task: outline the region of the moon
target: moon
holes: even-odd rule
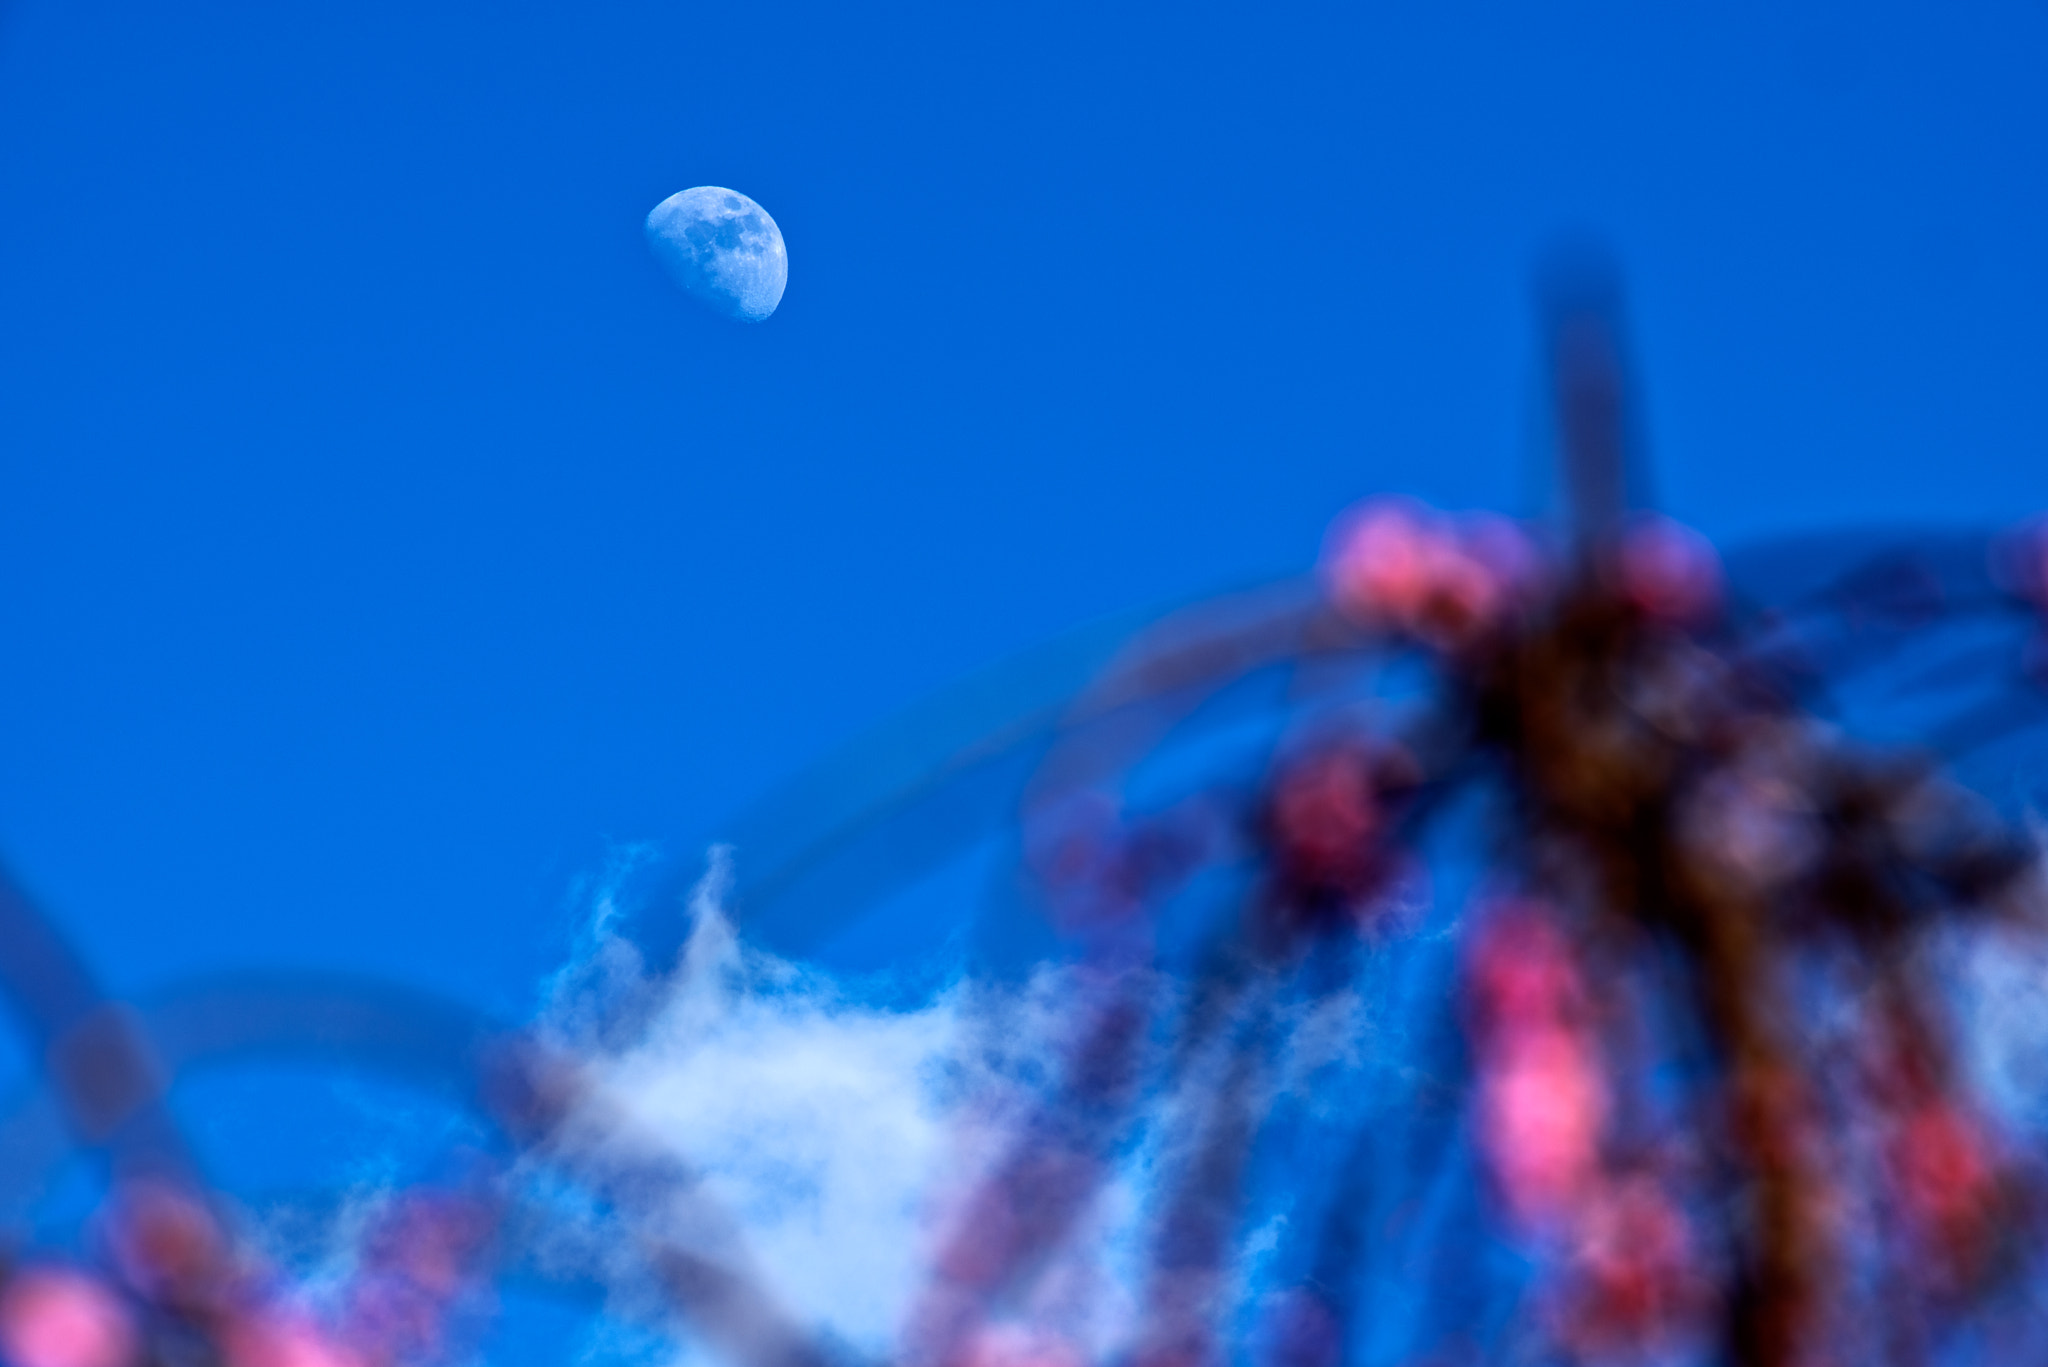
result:
[[[779,304],[787,283],[787,252],[781,232],[771,216],[746,194],[720,187],[700,185],[671,195],[650,212],[644,224],[651,252],[687,294],[715,312],[740,321],[759,322],[768,318]]]

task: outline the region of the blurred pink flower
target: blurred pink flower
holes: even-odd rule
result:
[[[1576,1284],[1568,1336],[1584,1347],[1651,1346],[1678,1329],[1703,1300],[1705,1280],[1698,1264],[1690,1222],[1659,1183],[1643,1174],[1603,1184],[1584,1206],[1577,1219],[1579,1238],[1574,1267]]]
[[[1340,745],[1319,749],[1286,766],[1277,780],[1271,807],[1271,822],[1276,858],[1283,878],[1301,888],[1351,897],[1363,892],[1385,860],[1380,840],[1384,824],[1374,761],[1360,746]]]
[[[1511,1209],[1520,1218],[1541,1223],[1561,1214],[1587,1190],[1596,1173],[1610,1099],[1594,1038],[1585,1020],[1585,991],[1565,938],[1539,903],[1519,902],[1500,907],[1489,917],[1477,939],[1467,969],[1478,1068],[1477,1111],[1480,1145]]]
[[[1467,959],[1467,989],[1476,1011],[1478,1029],[1484,1035],[1532,1023],[1560,1023],[1577,1019],[1584,1013],[1583,988],[1567,942],[1542,904],[1528,901],[1507,903],[1491,912]]]
[[[99,1281],[80,1272],[56,1268],[33,1268],[15,1276],[0,1297],[0,1349],[15,1367],[124,1367],[136,1357],[137,1335],[133,1318],[123,1301]]]
[[[1677,623],[1694,623],[1712,614],[1722,601],[1723,577],[1719,556],[1709,540],[1684,525],[1663,517],[1649,516],[1640,520],[1622,536],[1618,565],[1621,591],[1639,609],[1649,616]]]
[[[1510,1206],[1520,1217],[1539,1221],[1559,1213],[1587,1190],[1597,1168],[1599,1144],[1608,1108],[1607,1090],[1586,1037],[1577,1030],[1536,1025],[1512,1029],[1485,1061],[1478,1088],[1482,1145]]]
[[[193,1193],[164,1181],[146,1180],[129,1183],[117,1191],[108,1208],[104,1234],[114,1263],[128,1283],[151,1299],[186,1301],[206,1298],[226,1275],[228,1252],[227,1238],[204,1203]]]
[[[1898,1122],[1891,1136],[1889,1157],[1893,1178],[1902,1206],[1915,1225],[1946,1254],[1968,1258],[1992,1214],[1997,1184],[1996,1171],[1983,1130],[1952,1104],[1933,1099],[1915,1108]]]
[[[1324,568],[1330,592],[1339,610],[1365,624],[1406,631],[1438,647],[1454,646],[1495,623],[1511,599],[1533,573],[1534,556],[1526,538],[1507,520],[1490,517],[1460,525],[1406,500],[1380,500],[1366,505],[1338,522]]]
[[[234,1320],[221,1337],[225,1367],[367,1367],[361,1358],[306,1318],[286,1312],[255,1311]]]

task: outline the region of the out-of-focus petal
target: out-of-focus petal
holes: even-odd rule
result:
[[[102,1282],[77,1271],[55,1268],[35,1268],[16,1275],[0,1298],[0,1347],[12,1367],[125,1367],[136,1357],[137,1331],[128,1306]]]

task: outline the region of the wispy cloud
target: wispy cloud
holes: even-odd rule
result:
[[[680,1235],[721,1257],[738,1241],[767,1296],[807,1331],[876,1359],[918,1354],[905,1335],[930,1312],[934,1269],[987,1206],[992,1176],[1035,1143],[1100,1144],[1084,1157],[1086,1197],[1069,1226],[1031,1257],[1028,1277],[973,1313],[989,1317],[969,1349],[978,1362],[1042,1357],[1046,1335],[1081,1360],[1101,1360],[1131,1345],[1159,1285],[1147,1282],[1160,1221],[1221,1127],[1281,1103],[1322,1110],[1309,1084],[1364,1065],[1367,1007],[1354,989],[1295,997],[1281,978],[1256,973],[1228,1003],[1207,1048],[1188,1053],[1161,1047],[1188,1001],[1149,967],[1049,964],[1020,983],[992,984],[957,973],[909,1001],[898,982],[843,979],[746,944],[725,913],[731,854],[716,849],[689,905],[690,933],[674,965],[651,965],[619,934],[610,891],[597,888],[586,943],[550,984],[540,1030],[579,1063],[588,1099],[580,1140],[592,1156],[626,1130],[690,1177],[685,1184],[731,1221],[712,1232],[701,1217]],[[1106,1003],[1135,1004],[1140,1023],[1132,1060],[1146,1102],[1083,1141],[1061,1124],[1062,1092]],[[592,1209],[585,1234],[601,1250],[611,1215]],[[1266,1040],[1263,1065],[1246,1070],[1246,1030]],[[1270,1239],[1285,1211],[1244,1211]],[[1255,1236],[1229,1257],[1259,1261],[1270,1252]],[[1223,1278],[1239,1300],[1259,1277]],[[1036,1201],[1028,1185],[1004,1200]]]
[[[587,944],[553,984],[542,1028],[581,1059],[595,1102],[702,1174],[703,1191],[735,1219],[771,1293],[814,1326],[862,1351],[890,1350],[922,1277],[946,1201],[988,1160],[1010,1114],[1027,1106],[1051,1072],[1059,988],[1046,977],[1007,993],[956,978],[918,1002],[880,1006],[858,985],[773,956],[740,941],[724,911],[730,855],[718,849],[690,902],[692,927],[677,964],[663,972],[615,934],[609,893],[599,890]]]

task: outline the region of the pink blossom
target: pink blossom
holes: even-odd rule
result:
[[[1420,510],[1406,503],[1390,501],[1369,505],[1339,537],[1328,569],[1338,606],[1362,618],[1407,619],[1417,611],[1428,591],[1430,564],[1437,552]]]
[[[1291,881],[1318,889],[1357,892],[1379,861],[1378,839],[1383,825],[1373,765],[1368,755],[1355,745],[1322,749],[1286,767],[1276,784],[1271,811],[1273,834],[1284,873]]]
[[[256,1312],[237,1319],[221,1335],[225,1367],[365,1367],[361,1358],[304,1317],[284,1312]]]
[[[1533,557],[1525,537],[1502,518],[1475,519],[1463,527],[1405,500],[1372,502],[1340,523],[1324,566],[1332,597],[1340,611],[1366,624],[1408,632],[1436,646],[1454,646],[1493,625],[1532,573]]]
[[[1585,994],[1581,976],[1564,937],[1539,903],[1513,903],[1495,910],[1476,942],[1467,969],[1479,1070],[1477,1105],[1480,1144],[1511,1208],[1518,1217],[1542,1222],[1560,1214],[1587,1189],[1596,1172],[1610,1098],[1594,1038],[1585,1021]]]
[[[1479,1108],[1482,1143],[1511,1209],[1524,1218],[1541,1220],[1561,1211],[1586,1190],[1597,1168],[1599,1142],[1608,1109],[1608,1093],[1586,1036],[1576,1030],[1538,1026],[1512,1029],[1484,1065],[1480,1081]]]
[[[1665,517],[1645,517],[1623,534],[1618,565],[1622,593],[1640,610],[1653,617],[1677,623],[1694,623],[1710,615],[1719,606],[1724,588],[1720,560],[1711,543],[1695,531]]]
[[[1954,1106],[1937,1100],[1917,1106],[1896,1125],[1889,1147],[1894,1182],[1904,1209],[1920,1228],[1954,1253],[1966,1253],[1989,1213],[1995,1193],[1996,1173],[1982,1130]]]
[[[58,1268],[33,1268],[14,1277],[0,1298],[0,1347],[14,1367],[124,1367],[136,1356],[137,1336],[132,1316],[124,1303],[102,1283],[82,1273]]]
[[[1515,903],[1494,910],[1468,961],[1468,990],[1476,1007],[1481,1030],[1490,1033],[1532,1023],[1557,1023],[1576,1018],[1584,1010],[1581,979],[1566,941],[1545,910],[1535,903]]]
[[[123,1186],[110,1204],[106,1232],[109,1251],[125,1280],[149,1297],[187,1300],[204,1297],[225,1274],[228,1254],[227,1238],[203,1200],[185,1188],[162,1181],[141,1180]]]
[[[1612,1344],[1644,1345],[1670,1334],[1701,1299],[1703,1284],[1690,1223],[1662,1186],[1649,1177],[1640,1175],[1604,1184],[1585,1204],[1578,1218],[1579,1241],[1574,1269],[1578,1282],[1572,1336],[1589,1345]]]

